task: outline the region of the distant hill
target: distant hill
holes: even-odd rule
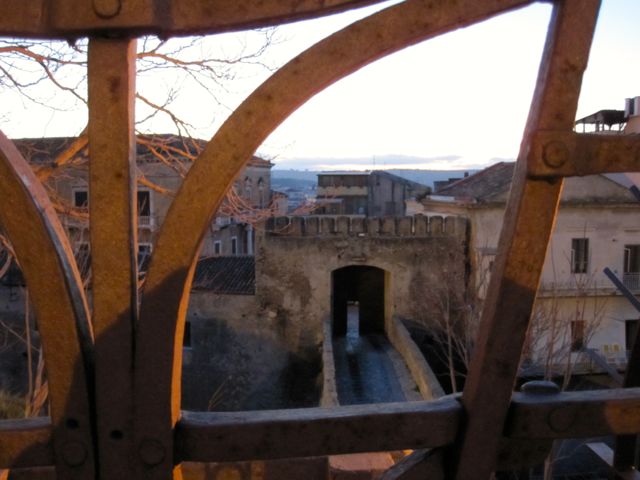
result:
[[[273,170],[272,173],[272,186],[275,190],[292,188],[290,189],[302,189],[306,190],[315,187],[317,183],[317,178],[309,179],[294,177],[279,177],[275,175]]]
[[[271,172],[272,181],[277,180],[281,180],[285,179],[289,180],[306,181],[311,181],[315,184],[317,181],[317,174],[322,172],[316,171],[305,170],[287,169],[277,169],[273,168]]]
[[[447,180],[451,178],[463,178],[465,173],[472,174],[478,170],[433,170],[411,169],[383,169],[387,172],[401,177],[433,188],[434,182],[437,181]],[[290,188],[307,189],[308,187],[316,185],[318,173],[325,173],[329,171],[318,171],[287,169],[274,169],[271,171],[273,188]]]

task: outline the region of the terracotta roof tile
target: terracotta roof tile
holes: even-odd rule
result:
[[[459,180],[439,190],[435,195],[442,196],[449,196],[459,198],[466,198],[475,200],[479,202],[486,202],[502,196],[509,192],[515,166],[515,162],[500,162],[479,172]]]

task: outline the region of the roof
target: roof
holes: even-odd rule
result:
[[[193,289],[210,291],[219,294],[246,295],[255,295],[255,257],[251,256],[217,256],[213,257],[202,258],[198,261],[192,287]]]
[[[626,122],[625,111],[621,110],[614,110],[609,109],[605,110],[601,110],[592,114],[575,121],[576,124],[601,124],[609,126],[621,124]]]
[[[422,184],[399,176],[382,170],[374,170],[370,174],[381,176],[388,178],[397,183],[400,183],[412,189],[421,190],[426,190],[431,191],[430,187]]]
[[[188,158],[193,158],[199,154],[207,144],[207,140],[195,138],[183,137],[172,134],[146,134],[137,136],[138,140],[136,147],[137,162],[161,162],[156,152],[161,151],[165,159],[174,159],[182,161]],[[29,138],[13,139],[14,143],[23,156],[31,163],[45,163],[50,161],[70,146],[79,137],[43,137],[39,138]],[[272,168],[273,162],[254,156],[248,161],[247,166]],[[80,152],[80,156],[86,156],[87,149],[85,146]]]
[[[342,176],[346,175],[351,176],[369,176],[372,172],[368,170],[358,171],[354,170],[352,171],[332,171],[318,172],[316,176]]]
[[[437,201],[447,201],[447,198],[456,201],[478,203],[478,204],[505,203],[509,193],[515,166],[515,162],[500,162],[465,178],[459,180],[439,190],[431,199]],[[562,204],[637,204],[637,200],[627,187],[611,175],[590,175],[582,177],[569,177],[565,179],[564,187],[561,199]],[[630,176],[628,181],[633,182]]]
[[[334,176],[382,176],[388,178],[396,183],[400,183],[412,189],[421,190],[430,190],[430,187],[417,182],[412,181],[402,177],[383,170],[374,170],[370,171],[336,171],[320,172],[316,175],[319,177]]]
[[[254,155],[251,159],[247,164],[247,166],[261,167],[265,168],[269,168],[273,167],[274,164],[270,161],[261,158]]]
[[[478,202],[487,202],[504,200],[509,192],[515,166],[515,162],[500,162],[481,171],[456,181],[437,191],[437,196],[445,196],[454,197],[462,199],[474,200]]]
[[[31,163],[43,163],[48,162],[55,157],[71,146],[76,137],[45,137],[43,138],[31,138],[13,139],[14,144],[21,154]]]

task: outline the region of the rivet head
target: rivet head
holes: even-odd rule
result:
[[[63,460],[68,466],[75,467],[82,465],[86,461],[87,455],[87,451],[84,445],[79,442],[72,441],[67,443],[63,447],[62,452],[62,456]]]
[[[542,395],[557,394],[560,390],[557,384],[551,381],[538,380],[534,381],[529,381],[522,385],[521,391],[528,394]]]
[[[112,18],[116,16],[120,13],[122,6],[122,0],[93,0],[93,7],[94,11],[99,17],[104,18]]]
[[[543,152],[543,160],[546,165],[552,168],[558,168],[564,165],[569,160],[570,152],[566,145],[560,141],[555,140],[545,144]]]
[[[144,439],[140,444],[138,449],[140,457],[145,464],[151,466],[157,465],[161,463],[165,458],[165,449],[163,445],[157,440],[151,439]]]
[[[575,422],[577,415],[576,409],[571,407],[565,406],[567,407],[559,407],[550,411],[547,418],[548,424],[552,430],[559,433],[568,430]]]

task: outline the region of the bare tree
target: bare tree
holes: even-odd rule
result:
[[[227,116],[232,106],[226,104],[226,98],[234,93],[230,87],[231,81],[253,76],[272,67],[265,62],[265,51],[277,42],[275,29],[262,29],[226,37],[226,41],[212,41],[206,37],[179,38],[164,41],[155,37],[144,37],[138,43],[137,61],[136,124],[139,144],[182,177],[188,170],[188,165],[200,152],[204,145],[197,137]],[[27,107],[43,107],[53,112],[76,111],[80,114],[87,106],[87,90],[86,77],[88,41],[84,39],[69,43],[57,41],[0,40],[0,95],[11,91],[18,95]],[[42,153],[51,155],[48,161],[37,166],[37,177],[44,182],[66,165],[80,165],[88,160],[86,127],[72,142],[55,152],[39,152],[36,146],[26,156]],[[198,108],[199,125],[193,124],[194,100],[207,98],[208,109]],[[139,174],[140,184],[164,194],[172,194]],[[147,132],[156,132],[160,129],[173,135],[141,135]],[[68,215],[82,212],[67,210]],[[58,209],[65,208],[56,201]],[[49,193],[55,198],[55,191]]]
[[[587,359],[584,351],[595,335],[600,329],[606,313],[607,297],[597,295],[596,283],[593,274],[579,273],[572,273],[567,282],[558,282],[554,264],[553,269],[553,281],[542,286],[533,309],[533,315],[525,344],[525,351],[523,355],[523,366],[529,365],[532,369],[531,373],[539,375],[545,379],[558,382],[560,391],[567,390],[575,373],[576,366]],[[571,455],[563,452],[564,440],[555,440],[544,464],[543,476],[545,480],[553,480],[554,466],[558,461]],[[563,308],[562,302],[569,304],[571,308]],[[572,259],[566,258],[566,262],[570,263]]]
[[[593,275],[573,273],[563,284],[555,279],[542,287],[535,305],[525,343],[521,373],[525,375],[537,376],[547,379],[560,379],[562,390],[568,388],[577,363],[585,360],[583,350],[599,330],[606,312],[607,298],[597,295],[596,283]],[[465,254],[449,252],[449,262],[439,266],[436,274],[441,281],[424,296],[430,308],[420,318],[437,346],[436,350],[448,367],[452,392],[458,390],[456,378],[464,377],[468,368],[478,330],[485,292],[489,280],[493,256],[476,254],[469,260],[474,272],[467,277],[465,272],[453,266],[465,263],[459,256]]]
[[[230,81],[253,75],[258,71],[271,68],[265,61],[265,51],[276,42],[275,29],[263,29],[228,37],[226,41],[212,41],[206,37],[197,37],[162,40],[155,37],[144,37],[138,43],[137,62],[138,84],[138,113],[137,128],[139,132],[156,130],[158,117],[164,117],[163,125],[172,124],[175,135],[192,138],[195,127],[187,117],[194,110],[193,105],[179,103],[185,94],[201,96],[211,100],[212,105],[221,108],[208,108],[209,115],[204,117],[205,127],[223,112],[230,110],[224,99],[231,92]],[[74,42],[19,40],[0,40],[0,91],[9,89],[21,96],[27,106],[41,106],[56,111],[77,110],[87,105],[87,91],[86,76],[88,40],[82,39]]]
[[[436,346],[435,352],[447,366],[451,392],[457,392],[460,388],[457,378],[465,376],[469,365],[478,329],[482,305],[482,295],[488,275],[484,269],[480,269],[477,276],[469,276],[464,267],[467,260],[463,251],[451,249],[447,262],[440,262],[436,274],[439,280],[430,291],[426,293],[429,315],[421,318]],[[476,263],[482,260],[477,255]]]
[[[275,29],[265,29],[239,35],[231,42],[212,42],[204,38],[184,38],[167,41],[153,37],[145,37],[138,42],[136,107],[139,150],[165,165],[179,177],[185,177],[191,162],[198,156],[205,143],[195,138],[199,132],[208,129],[231,111],[232,105],[225,104],[230,82],[269,69],[263,54],[275,41]],[[87,110],[87,39],[71,42],[2,39],[0,43],[0,95],[14,92],[26,108],[44,108],[53,113]],[[86,207],[72,204],[56,190],[56,178],[86,167],[89,155],[86,126],[78,135],[59,144],[52,150],[51,144],[44,141],[21,142],[20,149],[47,190],[57,211],[65,218],[72,218],[85,229],[88,225],[88,211]],[[24,326],[3,323],[1,330],[26,344],[28,377],[25,399],[27,416],[38,414],[46,406],[47,386],[42,353],[33,334],[28,292],[24,291],[25,305]],[[0,278],[4,276],[12,264],[17,264],[10,242],[0,233]],[[195,124],[189,116],[194,110],[193,105],[180,101],[187,97],[206,99],[211,108],[200,110],[200,124]],[[86,288],[89,284],[90,274],[88,245],[86,251],[75,251]],[[173,191],[148,179],[139,168],[138,183],[161,194],[172,196]],[[164,129],[169,135],[144,135],[159,128]],[[80,238],[70,238],[72,245],[78,245]],[[72,235],[83,228],[67,230]],[[10,120],[10,115],[3,115],[2,120]]]

